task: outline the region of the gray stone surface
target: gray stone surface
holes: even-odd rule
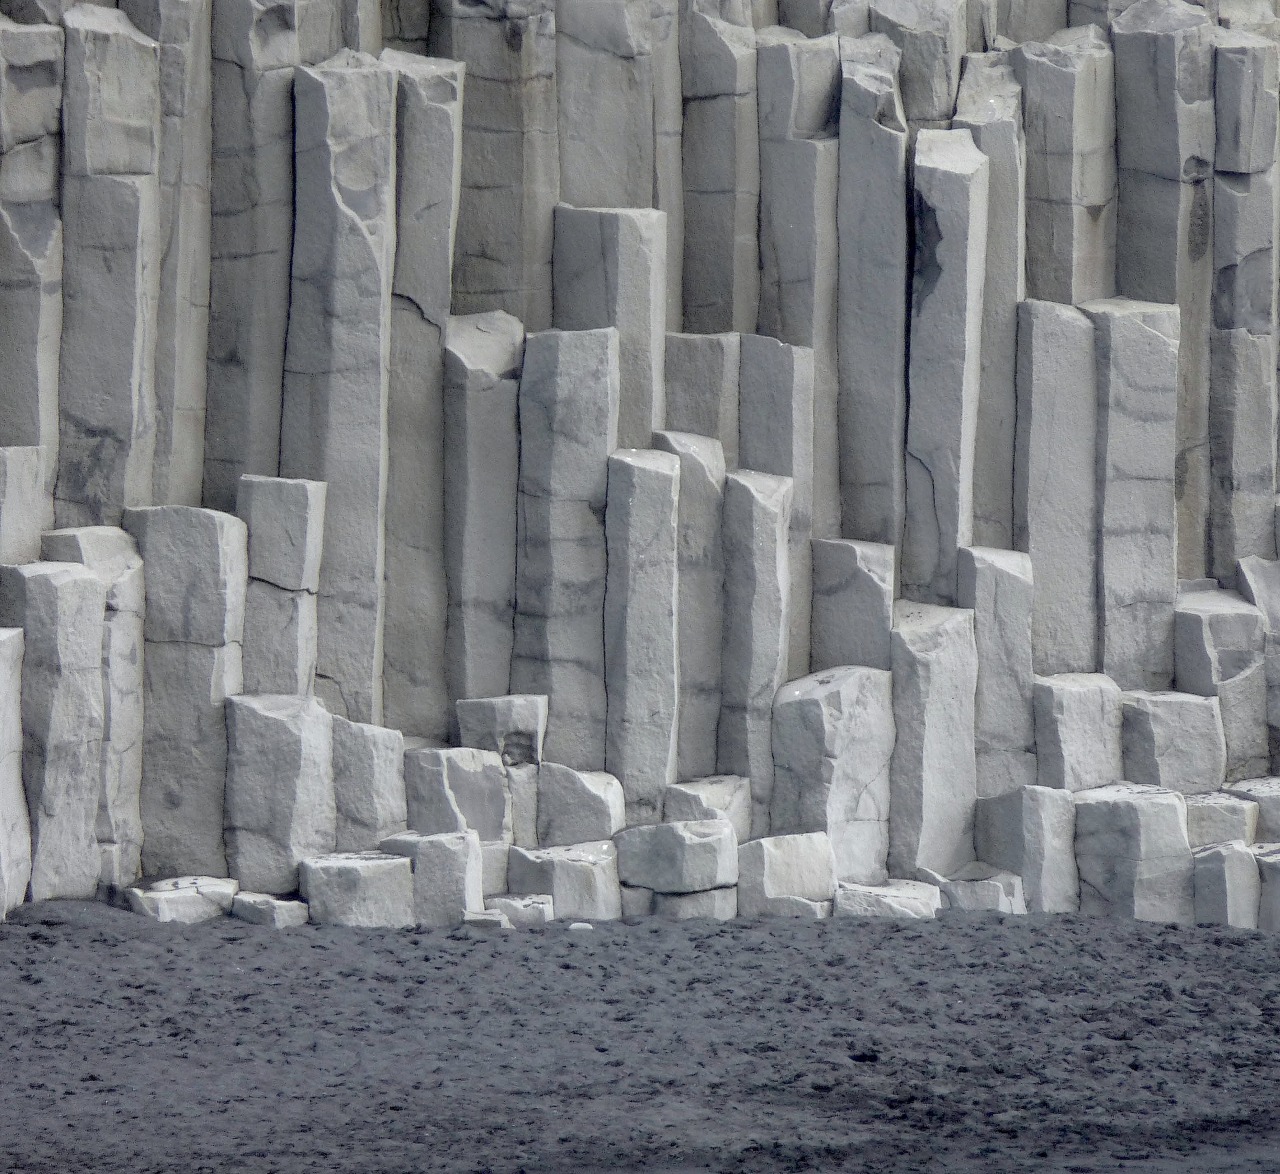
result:
[[[1238,840],[1250,845],[1255,841],[1258,826],[1259,808],[1253,801],[1222,793],[1187,796],[1188,837],[1193,849]]]
[[[322,555],[327,484],[321,482],[246,474],[240,478],[235,510],[248,529],[248,575],[287,591],[318,591]]]
[[[322,925],[335,925],[363,928],[402,928],[415,924],[415,889],[411,863],[403,858],[378,852],[360,852],[325,855],[302,861],[299,870],[301,893],[307,902],[311,922]]]
[[[1225,925],[1248,929],[1257,929],[1261,882],[1257,860],[1247,845],[1239,840],[1200,848],[1194,852],[1194,886],[1195,920],[1197,924]]]
[[[1280,843],[1280,778],[1259,778],[1228,785],[1226,792],[1233,797],[1257,804],[1256,838],[1259,842]]]
[[[738,841],[745,842],[750,838],[752,809],[750,780],[739,776],[719,775],[671,784],[664,792],[662,816],[665,822],[718,819],[726,819],[731,823]]]
[[[267,894],[238,892],[232,902],[231,915],[250,924],[262,925],[277,929],[293,928],[307,924],[309,917],[308,905],[302,901],[277,898]]]
[[[421,926],[448,927],[461,924],[467,913],[484,912],[483,873],[483,857],[480,839],[474,831],[425,835],[409,832],[390,837],[379,846],[382,852],[409,858],[412,863],[412,921]]]
[[[902,52],[902,99],[907,118],[915,124],[932,124],[951,118],[960,82],[962,60],[968,46],[968,5],[960,0],[873,0],[869,9],[869,31],[888,35]]]
[[[891,546],[872,542],[815,539],[812,544],[813,584],[811,627],[811,666],[814,672],[851,664],[886,670],[892,666],[891,639],[894,600],[896,593],[896,550]]]
[[[787,916],[818,917],[830,915],[829,906],[837,891],[834,860],[829,839],[824,832],[806,834],[764,837],[738,847],[738,912],[744,917]]]
[[[1074,851],[1075,817],[1073,796],[1065,790],[1028,786],[1000,796],[978,799],[975,815],[975,848],[979,859],[1021,877],[1027,910],[1034,912],[1076,912],[1079,908],[1079,878]]]
[[[444,834],[474,829],[483,841],[510,840],[513,834],[512,798],[502,760],[497,753],[472,749],[446,749],[406,745],[404,763],[408,829],[423,834]]]
[[[507,768],[541,763],[548,716],[547,697],[534,695],[509,695],[498,697],[461,699],[455,703],[460,744],[464,746],[497,753]]]
[[[626,825],[625,789],[617,778],[605,772],[583,772],[553,763],[545,763],[538,769],[537,790],[537,847],[566,846],[610,839]]]
[[[337,852],[372,850],[387,837],[407,829],[407,812],[404,776],[404,737],[400,731],[351,721],[335,716],[332,720],[332,770],[336,818],[335,831]]]
[[[1063,674],[1036,678],[1033,694],[1038,785],[1078,792],[1119,782],[1123,776],[1122,743],[1122,691],[1105,674]]]
[[[666,427],[673,431],[700,435],[720,442],[726,467],[731,470],[738,466],[740,336],[734,333],[696,334],[669,333],[665,345]]]
[[[703,919],[722,921],[734,919],[737,915],[737,890],[736,885],[687,894],[655,893],[654,898],[653,915],[674,920]]]
[[[617,850],[619,881],[630,886],[648,888],[656,894],[688,894],[735,885],[738,879],[738,842],[732,824],[725,819],[678,821],[628,828],[618,833],[614,839]]]
[[[878,916],[908,919],[930,919],[935,917],[942,906],[942,896],[937,886],[925,882],[894,878],[879,886],[869,886],[845,882],[839,884],[834,899],[834,916]]]
[[[512,894],[547,893],[551,895],[556,916],[560,919],[587,918],[593,920],[616,920],[622,916],[621,894],[619,889],[617,852],[613,843],[607,840],[570,846],[539,849],[512,848],[509,856],[508,881]]]
[[[1217,791],[1224,783],[1226,751],[1218,700],[1189,694],[1136,691],[1123,694],[1122,703],[1123,778],[1131,782],[1156,786],[1186,794],[1201,794]]]
[[[554,903],[551,895],[541,894],[532,894],[517,896],[504,895],[486,898],[485,904],[486,909],[504,913],[514,928],[532,928],[554,920]]]
[[[25,900],[31,878],[32,855],[31,825],[23,779],[22,675],[24,649],[24,633],[20,628],[0,628],[0,913],[5,915]]]

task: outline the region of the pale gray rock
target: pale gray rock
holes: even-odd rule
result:
[[[741,373],[739,391],[739,457],[743,468],[793,480],[793,489],[788,532],[790,585],[789,606],[788,676],[804,676],[810,668],[810,621],[812,601],[810,540],[813,532],[814,477],[814,353],[811,348],[791,345],[758,335],[744,335],[741,344]]]
[[[795,916],[818,918],[830,915],[830,904],[837,891],[834,859],[829,838],[823,833],[764,837],[738,846],[738,913],[742,917]]]
[[[1156,786],[1186,794],[1201,794],[1217,791],[1224,783],[1226,750],[1218,701],[1213,697],[1199,697],[1189,694],[1136,691],[1124,694],[1122,707],[1123,777],[1129,781]]]
[[[237,892],[231,908],[231,916],[252,924],[268,926],[275,929],[295,928],[307,924],[309,919],[309,906],[303,901],[276,898],[268,894]]]
[[[678,540],[681,461],[673,454],[659,451],[623,449],[609,457],[606,523],[608,572],[604,612],[607,709],[605,766],[620,781],[625,794],[629,826],[659,819],[663,789],[676,779],[678,722],[680,697],[678,619]]]
[[[1216,136],[1214,166],[1218,172],[1255,173],[1268,170],[1275,162],[1280,100],[1280,53],[1275,42],[1248,32],[1219,28],[1214,37],[1214,107]]]
[[[468,911],[464,916],[462,924],[485,929],[511,929],[516,928],[506,914],[500,911],[487,909],[479,912]]]
[[[556,206],[553,281],[553,321],[558,329],[576,331],[613,327],[618,331],[620,394],[617,444],[629,448],[647,448],[652,432],[665,426],[666,254],[666,213],[608,205],[585,207]],[[579,9],[590,7],[612,8],[615,0],[573,0]]]
[[[826,8],[826,19],[824,31],[838,34],[845,38],[857,38],[869,34],[869,0],[823,0],[817,0],[817,8]],[[798,12],[811,13],[815,6],[804,0],[780,0],[780,9],[788,14],[787,24],[814,36],[793,17]]]
[[[679,708],[676,775],[683,780],[709,774],[715,771],[716,733],[720,713],[724,575],[722,532],[725,462],[720,442],[709,437],[663,430],[653,434],[653,448],[679,458],[679,479],[677,549],[677,623]]]
[[[411,831],[430,835],[475,830],[483,841],[511,840],[513,829],[512,801],[502,760],[496,753],[466,748],[447,749],[405,746],[404,765],[408,826]]]
[[[516,586],[516,554],[519,435],[517,422],[518,378],[525,341],[522,324],[503,312],[450,318],[445,333],[444,370],[444,565],[449,596],[445,642],[445,675],[450,695],[455,698],[495,696],[506,692],[510,680]]]
[[[1264,932],[1280,932],[1280,844],[1270,843],[1257,846],[1254,851],[1260,878],[1260,889],[1257,928]]]
[[[1021,877],[1026,906],[1031,912],[1076,912],[1079,907],[1079,880],[1074,851],[1075,817],[1073,796],[1066,790],[1029,786],[1000,796],[978,799],[975,815],[975,848],[979,859]]]
[[[246,525],[248,534],[248,575],[287,591],[318,591],[322,555],[327,485],[322,482],[244,474],[240,479],[235,511]]]
[[[973,534],[976,544],[1007,549],[1012,545],[1016,399],[1016,338],[1018,305],[1026,295],[1026,191],[1027,151],[1023,133],[1023,97],[1008,53],[979,53],[966,56],[952,127],[970,130],[975,146],[988,159],[988,223],[981,331],[977,435],[975,443],[973,495]]]
[[[1045,40],[1058,31],[1066,29],[1068,22],[1068,3],[1064,0],[1000,0],[996,7],[996,29],[998,34],[1018,43]]]
[[[409,858],[412,862],[412,922],[425,927],[447,927],[461,924],[467,913],[483,912],[485,906],[483,888],[483,855],[480,840],[474,831],[430,835],[422,835],[411,832],[387,838],[380,846],[382,852]]]
[[[1178,792],[1128,783],[1117,783],[1076,794],[1076,857],[1080,875],[1081,913],[1188,925],[1194,922],[1194,864],[1187,836],[1186,800]]]
[[[1034,668],[1040,674],[1089,673],[1096,667],[1097,584],[1097,500],[1095,484],[1097,405],[1093,328],[1087,317],[1075,308],[1045,301],[1024,301],[1018,311],[1017,435],[1014,489],[1014,546],[1030,556],[1035,587],[1032,615],[1031,646]]]
[[[1194,851],[1194,897],[1195,919],[1197,924],[1227,925],[1247,929],[1258,929],[1258,915],[1261,887],[1258,863],[1253,853],[1244,842],[1235,841],[1204,846]]]
[[[499,754],[506,768],[541,763],[548,718],[547,697],[533,695],[509,695],[499,697],[460,699],[455,704],[460,745]]]
[[[367,928],[402,928],[414,925],[416,920],[415,879],[411,862],[398,856],[375,852],[333,854],[304,860],[299,869],[301,893],[308,905],[310,921],[317,924]]]
[[[1276,311],[1276,295],[1271,278],[1274,271],[1277,204],[1277,175],[1275,166],[1249,175],[1216,174],[1213,183],[1213,250],[1212,325],[1215,331],[1244,329],[1255,335],[1265,335],[1273,331]]]
[[[540,767],[534,763],[507,767],[507,781],[512,800],[512,824],[513,842],[521,847],[538,848],[537,826],[538,776]]]
[[[44,456],[40,447],[0,447],[0,562],[14,564],[34,561],[41,557],[41,531],[46,529],[52,514],[45,491],[43,470]]]
[[[717,736],[717,767],[719,772],[749,778],[752,801],[751,835],[767,835],[773,776],[771,729],[773,698],[787,677],[791,580],[788,562],[788,536],[793,492],[791,479],[750,472],[727,474],[723,520],[725,568],[725,601],[722,655],[722,704]]]
[[[751,818],[752,810],[750,781],[744,777],[721,775],[670,784],[664,792],[662,815],[664,822],[698,821],[717,819],[727,819],[733,827],[738,842],[745,842],[751,837]]]
[[[127,511],[122,526],[136,541],[148,574],[145,635],[148,642],[180,642],[216,647],[241,642],[247,584],[247,527],[239,518],[212,510],[181,506],[161,506]]]
[[[509,855],[508,880],[510,890],[515,894],[548,893],[552,898],[556,917],[560,919],[585,918],[596,920],[616,920],[622,917],[621,893],[619,888],[617,851],[612,840],[540,849],[512,848]]]
[[[514,928],[531,928],[548,923],[554,919],[554,903],[551,895],[541,894],[531,894],[518,896],[503,895],[486,898],[485,903],[486,909],[503,913]]]
[[[65,41],[60,19],[47,23],[37,18],[34,24],[25,22],[38,13],[21,13],[22,24],[9,17],[14,5],[6,5],[7,14],[0,21],[0,107],[0,152],[7,154],[20,146],[60,133]]]
[[[243,634],[243,667],[245,692],[256,694],[311,694],[314,686],[317,660],[317,595],[303,591],[286,591],[260,580],[250,579],[247,585]]]
[[[350,721],[335,716],[332,720],[332,768],[336,815],[336,849],[340,852],[372,850],[384,839],[407,829],[407,811],[404,775],[404,737],[400,731]]]
[[[1035,679],[1033,695],[1038,786],[1079,792],[1116,783],[1123,778],[1122,739],[1122,691],[1106,674],[1063,674]]]
[[[231,910],[238,893],[238,883],[224,878],[188,876],[158,881],[147,889],[131,888],[126,891],[127,906],[134,912],[161,922],[171,922],[179,924],[195,924],[226,916]]]
[[[23,780],[22,679],[24,633],[20,628],[0,629],[0,919],[25,900],[31,878],[32,855],[31,826]]]
[[[59,135],[50,134],[32,142],[19,145],[0,155],[0,198],[21,205],[48,203],[56,204],[59,198],[59,184],[61,164],[61,144]]]
[[[234,507],[241,473],[275,476],[279,472],[281,404],[287,326],[294,212],[294,133],[293,72],[300,62],[298,28],[301,5],[291,0],[220,0],[214,7],[212,33],[212,158],[210,200],[212,213],[203,503],[230,512]]]
[[[381,54],[383,46],[383,17],[380,4],[370,0],[340,0],[339,10],[342,44],[348,48],[375,55]]]
[[[230,912],[240,889],[239,883],[232,878],[207,876],[181,876],[158,879],[152,882],[146,891],[157,893],[181,891],[195,891],[216,905],[224,915]]]
[[[1193,850],[1210,845],[1236,840],[1252,845],[1256,839],[1259,811],[1258,803],[1227,794],[1187,795],[1188,838]]]
[[[957,551],[972,544],[974,460],[978,411],[990,166],[967,130],[923,130],[916,139],[914,172],[917,261],[913,283],[909,380],[911,391],[906,438],[906,518],[902,550],[902,589],[906,596],[941,605],[954,602]]]
[[[392,273],[395,244],[395,73],[370,58],[345,50],[321,66],[295,72],[297,194],[281,431],[281,474],[326,481],[325,552],[319,577],[317,689],[332,711],[351,720],[379,722],[382,716],[386,506]],[[359,191],[348,186],[352,173],[361,176]]]
[[[907,118],[913,123],[934,123],[949,120],[954,110],[960,79],[963,56],[968,47],[968,6],[964,0],[872,0],[869,11],[869,31],[888,35],[902,52],[901,79],[903,104]]]
[[[502,841],[494,841],[481,843],[482,867],[482,889],[485,897],[505,893],[507,889],[507,877],[508,859],[510,844]]]
[[[652,916],[654,910],[655,898],[654,892],[648,888],[621,885],[622,919],[633,919]]]
[[[895,876],[912,875],[922,866],[947,875],[973,859],[973,815],[977,789],[974,742],[974,713],[977,667],[973,612],[922,604],[900,603],[896,606],[893,639],[893,707],[897,733],[891,769],[888,871]]]
[[[1107,35],[1092,23],[1047,35],[1042,43],[1022,43],[1012,57],[1022,89],[1027,161],[1027,296],[1070,305],[1086,300],[1113,296],[1115,288],[1117,194],[1114,59]]]
[[[667,215],[666,253],[667,283],[666,299],[667,329],[672,332],[682,330],[683,306],[684,192],[682,151],[684,110],[680,52],[681,5],[678,0],[655,0],[650,5],[650,31],[654,80],[654,169],[652,195],[649,202]]]
[[[283,695],[231,697],[227,702],[227,731],[228,745],[224,816],[228,867],[231,875],[249,890],[280,895],[298,888],[298,867],[302,860],[334,851],[336,839],[336,817],[332,763],[332,718],[317,699]]]
[[[1225,788],[1228,795],[1257,804],[1256,838],[1259,842],[1280,843],[1280,778],[1260,778],[1232,784]]]
[[[837,888],[834,901],[834,916],[876,916],[906,919],[933,919],[942,907],[942,896],[937,886],[916,880],[892,879],[882,885],[870,886],[842,881]]]
[[[1094,321],[1098,402],[1097,473],[1098,517],[1098,667],[1127,689],[1167,689],[1172,678],[1173,608],[1175,602],[1179,538],[1175,498],[1176,418],[1179,408],[1179,312],[1172,306],[1113,299],[1086,303],[1081,309]]]
[[[1033,607],[1034,590],[1031,558],[1018,552],[974,547],[959,551],[957,600],[960,606],[973,610],[978,669],[975,702],[975,740],[978,794],[985,797],[1006,793],[1035,782],[1036,776],[1032,656]]]
[[[619,390],[618,332],[612,329],[575,332],[547,331],[527,338],[520,393],[520,481],[515,630],[510,690],[549,696],[547,757],[579,769],[602,769],[606,753],[604,634],[606,538],[603,516],[607,495],[607,457],[617,447]]]
[[[949,908],[970,911],[989,911],[1019,915],[1028,912],[1021,877],[1013,873],[999,870],[984,862],[977,861],[966,865],[950,878],[938,877],[940,891]]]
[[[465,63],[466,73],[460,201],[454,269],[454,310],[461,314],[501,309],[517,317],[531,332],[551,326],[552,208],[559,198],[560,182],[555,11],[550,3],[471,5],[449,2],[438,6],[430,22],[428,49],[437,56]]]
[[[813,578],[811,629],[811,666],[815,672],[844,665],[858,665],[887,670],[892,665],[891,634],[896,583],[896,551],[892,546],[870,542],[815,539],[812,544]]]
[[[840,470],[843,533],[847,536],[896,546],[901,540],[905,511],[905,487],[902,444],[906,418],[906,349],[909,284],[907,157],[908,129],[898,85],[898,50],[886,37],[841,39],[840,154],[837,209],[838,255],[838,338]]]
[[[343,10],[350,10],[351,0],[295,0],[299,56],[302,65],[315,65],[324,62],[344,48]],[[366,0],[354,0],[356,4]]]
[[[242,692],[241,646],[237,643],[214,646],[193,643],[148,641],[145,647],[143,773],[140,804],[143,830],[142,864],[144,876],[199,872],[222,876],[227,869],[223,833],[223,804],[227,764],[226,697]]]
[[[665,346],[666,427],[674,432],[689,433],[717,440],[721,443],[725,467],[730,470],[738,467],[740,335],[731,333],[709,335],[668,333]]]
[[[1264,656],[1265,622],[1261,612],[1236,594],[1215,589],[1179,592],[1175,612],[1175,684],[1179,691],[1219,699],[1226,746],[1226,781],[1231,782],[1262,776],[1268,771],[1267,692]]]
[[[683,327],[693,333],[750,332],[756,329],[760,295],[759,228],[760,174],[756,38],[749,15],[743,20],[722,19],[725,14],[692,6],[681,11],[681,78],[684,100],[682,159],[684,192]]]
[[[630,886],[648,888],[656,894],[688,894],[735,885],[738,878],[738,842],[732,824],[723,818],[697,821],[681,821],[627,828],[614,836],[620,881]]]
[[[1267,685],[1267,712],[1269,748],[1274,762],[1280,746],[1280,561],[1262,559],[1255,556],[1247,556],[1237,563],[1237,585],[1243,597],[1261,611],[1264,619],[1266,631],[1263,643],[1263,652]]]
[[[775,770],[769,825],[772,835],[821,832],[828,834],[838,879],[875,885],[885,882],[890,830],[890,770],[895,744],[892,674],[873,668],[847,667],[823,671],[784,685],[774,700],[772,746]]]
[[[624,788],[616,777],[604,772],[584,772],[552,763],[545,763],[538,769],[537,792],[537,824],[536,845],[543,847],[566,846],[610,839],[626,825],[625,798]]]
[[[674,920],[701,919],[724,921],[733,920],[737,915],[737,886],[729,886],[689,894],[663,893],[654,893],[653,915]]]

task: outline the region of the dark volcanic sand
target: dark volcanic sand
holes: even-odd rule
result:
[[[189,928],[160,925],[100,905],[53,903],[22,908],[0,930],[0,1167],[17,1171],[544,1171],[839,1170],[896,1172],[1112,1171],[1270,1171],[1280,1169],[1280,937],[1068,918],[947,916],[937,922],[602,924],[593,930],[384,932],[305,928],[280,933],[228,920]]]

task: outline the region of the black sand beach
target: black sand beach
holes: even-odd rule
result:
[[[102,905],[60,902],[20,908],[0,930],[0,1158],[4,1171],[602,1171],[866,1171],[878,1174],[1139,1171],[1270,1171],[1280,1169],[1280,936],[1075,918],[946,916],[936,922],[600,924],[594,930],[381,932],[309,928],[277,932],[229,920],[187,928],[156,924]]]

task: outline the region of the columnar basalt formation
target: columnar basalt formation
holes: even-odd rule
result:
[[[102,896],[166,921],[234,915],[259,924],[531,926],[556,918],[934,916],[941,907],[1092,914],[1280,929],[1280,564],[1277,531],[1280,54],[1277,15],[1168,0],[966,3],[956,0],[537,0],[123,0],[115,6],[0,0],[0,911],[37,898]]]

